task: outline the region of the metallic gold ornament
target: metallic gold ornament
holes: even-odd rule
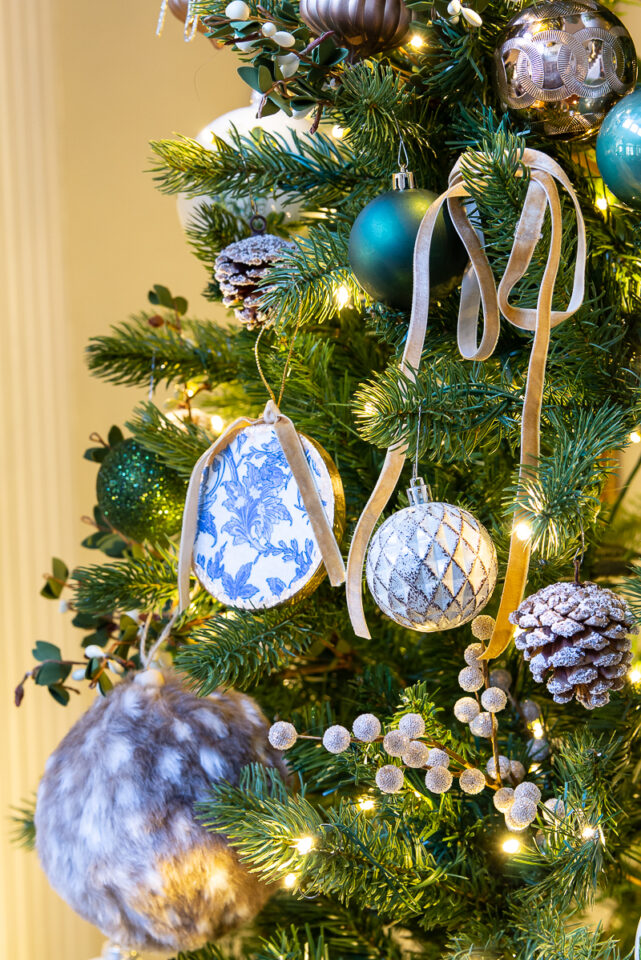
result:
[[[331,30],[338,44],[348,47],[356,56],[365,57],[400,45],[407,34],[410,22],[410,13],[402,0],[300,0],[300,17],[314,33],[321,34]]]
[[[593,0],[551,0],[524,8],[509,22],[495,53],[496,79],[502,104],[515,118],[528,125],[533,132],[561,140],[587,139],[597,133],[609,109],[634,86],[637,74],[636,53],[629,33],[621,21],[612,11]]]
[[[411,506],[394,514],[383,523],[371,540],[367,558],[366,572],[369,589],[381,610],[396,622],[410,629],[426,632],[455,628],[473,618],[489,601],[497,579],[497,559],[493,542],[484,527],[468,512],[450,504],[431,502],[425,484],[418,477],[408,492]]]

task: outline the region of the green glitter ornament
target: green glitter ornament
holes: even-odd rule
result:
[[[147,540],[156,541],[164,536],[171,536],[180,530],[187,485],[187,481],[174,471],[167,468],[157,456],[143,447],[134,438],[128,438],[111,449],[103,461],[97,476],[97,496],[98,504],[107,521],[118,531],[127,537],[139,541]]]

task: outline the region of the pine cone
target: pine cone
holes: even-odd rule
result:
[[[589,710],[609,703],[610,690],[621,690],[632,657],[629,633],[633,631],[633,619],[627,604],[613,592],[594,583],[561,582],[546,587],[524,600],[516,611],[509,616],[510,622],[521,629],[515,640],[516,647],[522,651],[536,682],[547,681],[547,687],[556,703],[567,703],[574,697]]]
[[[260,327],[265,319],[265,315],[257,308],[260,298],[268,288],[264,287],[257,294],[256,289],[270,267],[281,258],[285,249],[294,249],[294,244],[272,234],[258,234],[233,243],[222,250],[216,259],[214,268],[215,276],[223,294],[224,306],[233,307],[236,317],[251,330]]]

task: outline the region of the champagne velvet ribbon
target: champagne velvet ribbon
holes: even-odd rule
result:
[[[193,549],[197,531],[200,485],[205,469],[242,429],[252,425],[267,424],[273,425],[288,464],[296,482],[332,586],[338,586],[345,581],[345,565],[331,525],[327,518],[299,436],[292,421],[281,413],[274,401],[268,400],[262,418],[255,420],[240,418],[233,422],[201,457],[194,467],[187,490],[180,544],[178,569],[179,613],[188,607],[190,596],[190,575]]]
[[[534,333],[526,386],[521,431],[521,473],[538,461],[540,446],[540,418],[550,330],[576,312],[583,300],[586,253],[585,227],[580,206],[569,179],[560,166],[544,153],[528,149],[523,152],[522,168],[528,168],[530,179],[509,260],[498,288],[483,246],[470,220],[464,200],[470,195],[463,181],[460,157],[450,174],[448,189],[431,205],[420,225],[414,251],[414,282],[411,318],[400,370],[407,376],[415,379],[426,336],[430,293],[429,256],[437,216],[445,203],[470,260],[463,275],[458,321],[458,348],[465,360],[482,361],[492,356],[500,334],[500,313],[515,327]],[[378,481],[356,527],[349,554],[347,570],[347,596],[349,615],[356,635],[370,638],[363,610],[362,585],[364,560],[370,537],[399,480],[408,449],[404,443],[389,449]],[[496,658],[509,645],[513,629],[507,618],[520,604],[527,582],[530,547],[512,533],[504,586],[494,631],[484,658]],[[577,225],[577,249],[572,294],[566,310],[552,311],[554,287],[560,263],[562,235],[562,215],[557,182],[567,191],[575,206]],[[510,305],[509,296],[528,268],[541,235],[546,209],[550,212],[551,233],[548,257],[535,310]],[[483,320],[479,342],[479,310],[482,304]]]

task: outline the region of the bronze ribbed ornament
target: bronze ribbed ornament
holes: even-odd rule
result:
[[[300,0],[300,17],[314,33],[320,35],[328,31],[332,31],[338,44],[349,48],[355,56],[366,57],[400,45],[407,34],[410,22],[410,14],[403,0]]]

